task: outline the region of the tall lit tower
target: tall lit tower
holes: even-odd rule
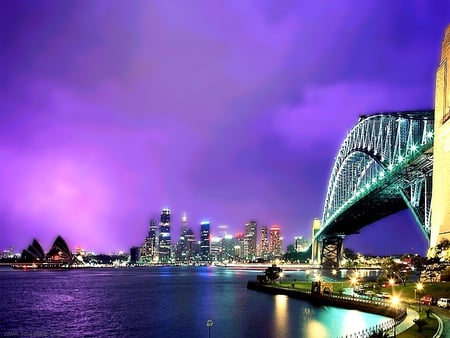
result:
[[[200,242],[200,252],[202,261],[209,261],[210,259],[210,252],[211,248],[210,241],[210,222],[208,221],[203,221],[202,223],[201,221]]]
[[[187,257],[187,252],[186,237],[188,228],[187,227],[187,217],[185,213],[184,213],[181,220],[182,221],[181,225],[181,229],[180,238],[176,246],[176,252],[175,256],[177,261],[185,261]]]
[[[260,238],[260,256],[264,259],[268,259],[269,257],[270,252],[269,237],[268,227],[267,226],[263,226],[261,229]]]
[[[171,247],[170,224],[170,210],[165,207],[162,211],[160,221],[159,247],[159,262],[166,263],[170,261],[171,257]]]
[[[150,220],[148,235],[145,239],[144,244],[141,250],[142,259],[148,263],[155,262],[158,260],[158,249],[157,251],[158,245],[157,226],[157,222],[154,218]]]
[[[252,260],[256,258],[257,252],[256,253],[257,245],[257,222],[253,220],[250,220],[246,225],[245,238],[247,242],[247,257],[245,258]]]
[[[433,163],[433,179],[431,210],[431,224],[430,247],[436,246],[443,239],[450,239],[450,181],[449,177],[450,159],[450,75],[450,24],[446,29],[442,46],[441,59],[436,75],[435,107],[434,130]]]
[[[280,257],[282,254],[282,244],[281,240],[280,227],[275,225],[270,228],[270,246],[272,254],[276,257]]]

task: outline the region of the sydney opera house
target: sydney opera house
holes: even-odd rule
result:
[[[58,236],[49,250],[46,254],[40,244],[35,238],[28,248],[23,250],[21,256],[20,262],[21,264],[16,267],[23,267],[51,269],[70,268],[73,262],[73,255],[69,249],[64,239],[60,236]]]

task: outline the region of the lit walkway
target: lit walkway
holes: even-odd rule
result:
[[[403,321],[398,325],[397,326],[396,330],[397,334],[398,334],[406,330],[412,326],[415,325],[413,321],[415,319],[419,318],[419,316],[418,312],[408,307],[407,311],[407,315]],[[394,329],[389,330],[389,335],[393,336],[394,334]]]

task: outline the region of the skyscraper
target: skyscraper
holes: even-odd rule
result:
[[[185,239],[186,243],[186,261],[190,261],[194,260],[198,244],[197,244],[193,230],[189,227],[186,231]]]
[[[237,233],[236,236],[236,240],[235,251],[236,255],[240,260],[244,260],[244,259],[247,255],[248,250],[247,249],[247,242],[245,239],[245,235],[242,233]]]
[[[176,249],[176,260],[182,262],[186,261],[187,253],[186,237],[187,233],[187,218],[186,214],[183,214],[182,218],[181,229],[180,238],[177,244]]]
[[[221,259],[223,261],[229,261],[234,259],[235,255],[235,251],[234,249],[235,245],[234,240],[232,235],[226,234],[222,240],[223,242],[223,247]]]
[[[200,252],[202,261],[209,261],[210,259],[210,222],[208,221],[203,221],[202,223],[201,221],[200,242]]]
[[[275,257],[281,257],[282,253],[282,244],[281,240],[280,227],[275,225],[270,228],[270,249],[272,253]]]
[[[260,240],[260,256],[264,259],[268,259],[269,257],[270,252],[269,239],[268,227],[267,226],[263,226],[261,229]]]
[[[247,223],[246,226],[245,238],[247,242],[247,254],[246,258],[250,260],[254,260],[256,258],[257,252],[256,253],[257,245],[257,225],[256,221],[252,220]]]
[[[296,252],[302,252],[307,249],[307,248],[309,245],[310,244],[308,240],[307,240],[302,236],[297,236],[299,237],[295,237],[295,245],[294,247]]]
[[[166,208],[162,209],[160,225],[159,244],[159,262],[164,263],[170,262],[171,258],[171,247],[170,224],[170,210]]]
[[[143,246],[141,250],[141,259],[146,262],[150,263],[153,262],[157,262],[158,258],[158,245],[157,226],[157,222],[155,219],[151,219],[150,221],[148,234],[144,242]]]

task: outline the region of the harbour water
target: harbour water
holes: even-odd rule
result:
[[[251,291],[246,288],[247,281],[254,279],[260,271],[243,271],[214,267],[146,267],[148,268],[84,269],[64,271],[23,271],[0,267],[0,336],[41,337],[210,337],[316,337],[320,338],[342,337],[388,321],[385,317],[356,311],[323,306],[315,306],[303,301]],[[206,325],[207,320],[212,320],[213,324],[209,329]],[[295,272],[289,272],[295,278]]]

